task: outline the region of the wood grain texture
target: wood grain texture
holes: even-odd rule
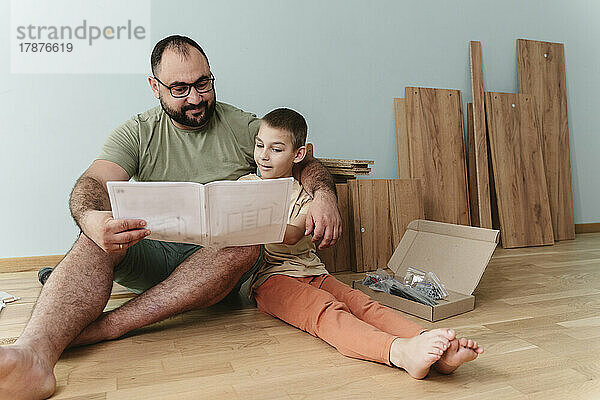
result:
[[[424,218],[424,211],[422,189],[420,180],[411,179],[399,180],[388,180],[390,219],[392,222],[392,253],[402,238],[409,223],[414,220]]]
[[[565,70],[564,47],[562,43],[555,43],[518,39],[517,44],[519,91],[535,97],[540,124],[546,179],[555,240],[573,239],[575,235],[570,154]]]
[[[553,235],[541,147],[539,126],[533,97],[529,95],[498,93],[486,93],[486,105],[495,185],[499,214],[502,246],[506,248],[554,244]]]
[[[377,250],[378,244],[376,241],[376,227],[381,221],[376,219],[376,209],[379,205],[378,201],[375,197],[377,192],[381,190],[381,184],[377,185],[376,180],[360,181],[357,180],[358,194],[360,205],[360,224],[357,228],[360,233],[360,238],[363,256],[362,263],[358,259],[356,265],[362,264],[360,271],[365,271],[374,270],[377,263]],[[355,235],[359,234],[355,230]],[[355,188],[352,185],[352,190]]]
[[[581,234],[573,241],[560,242],[551,247],[497,249],[488,266],[476,291],[476,307],[473,311],[434,323],[403,315],[428,329],[450,327],[456,329],[458,337],[471,337],[486,349],[477,360],[461,366],[453,375],[443,376],[432,371],[425,380],[416,380],[400,369],[345,357],[325,342],[257,310],[243,294],[206,309],[191,311],[138,330],[122,338],[65,352],[54,369],[58,388],[52,399],[88,400],[92,399],[163,400],[212,399],[226,400],[249,399],[419,399],[427,400],[520,399],[538,400],[600,399],[600,331],[597,326],[600,303],[600,234]],[[0,288],[24,298],[0,311],[0,339],[19,335],[30,315],[40,290],[35,271],[46,264],[41,262],[30,272],[0,273]],[[346,284],[364,275],[346,272],[335,276]],[[30,265],[20,265],[17,260],[13,265],[15,269],[25,269]]]
[[[324,263],[329,272],[334,272],[349,271],[354,269],[355,262],[354,247],[353,228],[351,210],[349,207],[351,200],[348,185],[346,182],[345,184],[337,184],[336,187],[338,198],[338,207],[342,220],[342,234],[335,246],[321,250],[317,250],[318,255]]]
[[[467,154],[468,168],[469,198],[471,217],[471,226],[480,226],[480,215],[478,203],[479,197],[477,187],[477,178],[475,154],[475,145],[473,123],[473,103],[467,103],[467,142],[468,150]]]
[[[410,167],[409,148],[406,124],[405,99],[399,98],[394,98],[395,123],[396,129],[397,160],[398,166],[398,179],[410,179]]]
[[[415,219],[424,218],[424,213],[420,181],[411,179],[407,180],[394,179],[390,180],[382,179],[373,180],[359,180],[349,183],[353,201],[359,201],[353,205],[354,215],[354,234],[356,249],[356,272],[370,271],[379,268],[386,268],[388,261],[404,233],[409,222]]]
[[[311,143],[306,143],[307,155],[313,157],[314,157],[313,152],[314,154],[313,144]]]
[[[359,188],[359,180],[348,181],[349,195],[350,200],[349,208],[351,211],[352,224],[354,244],[355,263],[353,265],[353,272],[363,272],[363,254],[361,228],[361,208]]]
[[[477,214],[478,223],[471,225],[487,228],[492,228],[492,220],[490,198],[490,191],[488,169],[487,131],[486,126],[483,80],[483,71],[481,51],[481,44],[477,41],[470,41],[471,78],[473,99],[473,140],[474,144],[475,174],[477,184],[476,193],[478,198],[476,211],[471,210],[471,215]]]
[[[459,90],[407,87],[405,91],[406,97],[406,114],[409,143],[411,177],[422,180],[425,216],[429,220],[466,225],[470,225],[470,217],[465,152],[461,96]]]
[[[35,269],[37,270],[41,269],[40,265],[54,267],[64,258],[64,255],[50,255],[48,256],[34,256],[28,257],[6,258],[0,259],[0,272],[14,272],[27,271]]]

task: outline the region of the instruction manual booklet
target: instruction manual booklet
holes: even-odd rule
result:
[[[144,219],[152,233],[147,238],[164,241],[191,243],[207,246],[239,246],[282,242],[287,224],[293,178],[281,178],[277,179],[238,181],[219,181],[203,184],[188,182],[134,182],[112,181],[107,184],[114,219]]]

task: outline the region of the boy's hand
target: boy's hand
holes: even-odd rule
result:
[[[320,242],[318,248],[323,249],[334,245],[342,233],[341,217],[338,209],[336,196],[332,194],[322,194],[319,190],[315,195],[313,200],[310,205],[306,218],[306,228],[305,235],[313,234],[312,242],[316,243]]]

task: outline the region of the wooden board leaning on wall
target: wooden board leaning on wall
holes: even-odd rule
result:
[[[465,152],[461,96],[459,90],[407,87],[405,91],[406,99],[406,123],[408,136],[411,179],[421,179],[423,194],[425,218],[434,221],[466,225],[470,225],[470,211],[468,195],[467,172]]]
[[[555,43],[518,39],[517,46],[519,92],[532,95],[535,97],[540,128],[546,180],[555,240],[575,239],[575,233],[572,188],[566,89],[564,47],[562,43]]]
[[[499,214],[502,246],[507,248],[554,244],[550,211],[543,163],[538,120],[533,96],[528,95],[486,92],[486,105],[496,196]]]
[[[492,215],[490,199],[489,167],[487,141],[487,135],[485,115],[483,79],[483,71],[481,51],[481,44],[477,41],[470,41],[471,76],[473,101],[472,119],[473,125],[473,131],[469,138],[473,142],[468,145],[475,163],[470,172],[475,179],[470,179],[471,186],[470,190],[476,196],[472,198],[471,207],[472,225],[487,228],[492,228]]]

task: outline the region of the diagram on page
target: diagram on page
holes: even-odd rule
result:
[[[279,242],[283,240],[289,209],[292,182],[290,178],[255,181],[227,181],[215,182],[205,185],[189,182],[107,182],[114,219],[142,219],[146,221],[151,232],[150,239],[218,246],[238,246]]]
[[[144,219],[147,223],[147,227],[151,232],[149,239],[180,242],[197,243],[202,240],[203,236],[199,202],[199,188],[189,185],[168,185],[164,183],[138,184],[132,185],[125,185],[114,188],[114,196],[113,213],[117,212],[120,218],[137,218]]]
[[[211,242],[216,244],[230,241],[243,242],[250,244],[267,243],[273,241],[273,234],[282,241],[286,225],[289,194],[282,196],[280,188],[275,185],[259,185],[247,184],[253,182],[245,181],[241,185],[211,186],[208,190],[208,204],[210,219],[209,219]]]

